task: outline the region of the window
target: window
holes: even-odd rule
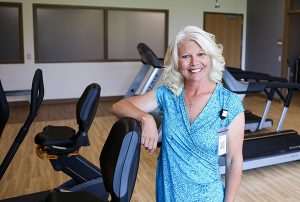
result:
[[[142,42],[150,46],[159,57],[163,57],[165,50],[166,45],[165,34],[166,33],[165,20],[166,16],[164,12],[147,11],[139,11],[117,10],[108,10],[108,59],[134,59],[139,58],[138,53],[136,47],[138,43]]]
[[[99,61],[104,59],[104,52],[103,48],[104,38],[103,32],[104,28],[104,21],[103,10],[99,9],[88,8],[41,6],[39,6],[34,9],[35,13],[35,52],[36,62],[88,62]]]
[[[1,43],[0,52],[0,64],[13,63],[24,63],[24,53],[23,42],[22,9],[22,4],[18,3],[0,3],[0,45]]]
[[[165,10],[150,10],[128,9],[105,8],[93,7],[65,6],[50,5],[34,4],[34,22],[35,44],[35,58],[37,63],[62,62],[85,62],[108,61],[126,61],[139,60],[138,53],[136,47],[138,43],[142,42],[147,44],[154,49],[158,56],[163,56],[167,46],[167,40],[168,32],[167,28],[168,12]]]

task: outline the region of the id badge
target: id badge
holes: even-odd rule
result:
[[[228,129],[223,129],[219,131],[218,132],[218,155],[221,156],[227,153],[227,144],[226,139],[227,141],[227,135]]]

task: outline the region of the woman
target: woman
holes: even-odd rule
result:
[[[158,160],[156,176],[156,201],[196,201],[229,202],[234,200],[241,179],[243,158],[242,154],[242,148],[244,133],[244,119],[243,106],[237,95],[223,88],[221,84],[222,74],[225,62],[222,53],[222,46],[215,43],[214,35],[206,32],[199,28],[189,25],[179,32],[168,48],[165,58],[165,85],[142,95],[121,100],[112,106],[112,112],[119,117],[129,116],[140,121],[142,126],[142,143],[152,154],[157,146],[158,134],[156,124],[153,117],[148,113],[159,107],[163,112],[162,135],[162,145]],[[227,145],[226,174],[225,189],[220,175],[218,163],[218,153],[225,152],[221,145]]]

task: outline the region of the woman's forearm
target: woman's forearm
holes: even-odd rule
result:
[[[226,168],[225,187],[225,202],[233,202],[235,198],[237,191],[241,181],[242,173],[242,165],[243,161],[242,157],[239,157],[239,158],[232,160],[228,160]]]
[[[146,118],[145,117],[149,116],[149,114],[139,109],[133,105],[130,101],[126,99],[123,99],[118,102],[112,105],[111,112],[119,118],[124,117],[130,117],[135,119],[141,122],[142,121]]]
[[[152,90],[142,95],[130,97],[130,98],[123,99],[116,103],[112,105],[111,112],[115,115],[120,118],[123,117],[130,117],[135,119],[141,122],[146,120],[144,119],[149,119],[153,118],[149,113],[158,107],[157,104],[154,94],[154,90]]]

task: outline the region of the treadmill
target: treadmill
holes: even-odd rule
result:
[[[270,76],[269,74],[261,73],[250,71],[245,71],[235,68],[230,67],[226,67],[226,68],[236,80],[249,82],[247,81],[264,82],[287,82],[287,80],[283,78]],[[273,120],[265,117],[263,118],[255,114],[254,114],[248,110],[245,110],[245,121],[246,119],[245,131],[248,131],[253,132],[268,128],[272,128],[273,124]],[[262,91],[266,94],[267,98],[267,102],[265,107],[265,111],[263,115],[268,113],[269,110],[272,102],[273,96],[270,91],[271,90],[265,89]],[[278,88],[274,88],[275,91],[281,100],[284,102],[284,97],[280,90]],[[261,121],[264,120],[264,122]]]
[[[274,132],[261,133],[245,133],[243,152],[244,159],[243,166],[243,170],[245,170],[267,166],[298,160],[300,159],[300,137],[296,131],[291,129],[289,130],[281,130],[292,99],[293,89],[300,89],[300,84],[284,82],[253,82],[255,83],[240,82],[233,77],[227,69],[225,69],[223,76],[225,87],[238,94],[242,94],[254,92],[261,92],[266,89],[270,89],[270,96],[273,97],[277,89],[287,89],[287,94],[284,98],[284,105],[280,119],[276,129]],[[226,156],[222,156],[219,161],[221,174],[225,174],[225,160]],[[262,118],[262,123],[267,115],[267,111]]]
[[[131,97],[139,94],[143,94],[153,89],[153,88],[156,84],[163,71],[164,66],[163,63],[163,59],[159,59],[155,54],[147,45],[143,43],[139,43],[137,47],[138,52],[141,58],[141,60],[143,64],[140,70],[131,84],[125,96],[125,98]]]
[[[125,96],[124,97],[126,98],[134,96],[143,94],[153,89],[163,72],[164,65],[163,64],[163,59],[159,59],[153,51],[144,43],[139,43],[137,47],[138,52],[142,63],[142,67],[131,84]],[[157,109],[152,112],[151,113],[155,119],[158,130],[159,135],[158,140],[159,145],[161,141],[161,131],[162,115],[161,110]]]

